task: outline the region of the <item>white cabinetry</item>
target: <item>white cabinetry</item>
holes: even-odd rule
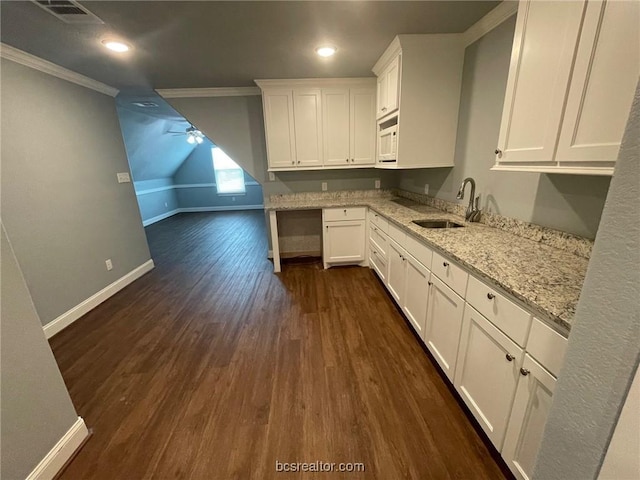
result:
[[[510,414],[520,368],[523,360],[523,350],[496,327],[468,304],[466,305],[454,384],[457,390],[486,433],[498,450],[501,448]]]
[[[375,105],[375,90],[371,88],[322,88],[324,143],[324,166],[348,167],[355,165],[368,165],[372,166],[375,162],[375,124],[373,120]]]
[[[398,109],[399,101],[399,81],[401,56],[399,52],[389,63],[380,74],[377,81],[377,105],[376,118],[380,118],[394,112]]]
[[[400,35],[395,38],[372,69],[378,78],[377,108],[379,144],[389,148],[379,149],[377,168],[391,169],[440,167],[453,166],[464,55],[464,44],[459,34],[438,34],[434,35]],[[396,125],[395,129],[389,130],[390,125]]]
[[[392,296],[399,305],[402,305],[405,290],[406,282],[405,258],[406,254],[405,250],[396,242],[394,240],[390,240],[389,245],[389,263],[387,275],[387,287]]]
[[[456,364],[464,306],[464,300],[433,274],[430,283],[429,297],[424,340],[428,348],[450,381],[453,381]]]
[[[334,168],[358,168],[375,166],[375,79],[338,79],[329,79],[256,80],[262,91],[269,171],[302,169],[311,170]]]
[[[332,208],[323,210],[323,259],[324,267],[327,268],[332,265],[361,264],[365,264],[365,207],[354,207],[352,208]]]
[[[293,102],[293,93],[291,89],[281,89],[275,88],[267,91],[263,91],[263,103],[265,122],[265,129],[267,149],[267,153],[269,161],[269,167],[275,169],[286,169],[295,168],[296,162],[296,151],[294,125]]]
[[[319,89],[293,89],[294,118],[295,143],[296,147],[296,164],[300,167],[308,167],[321,166],[323,162],[322,139],[322,116],[321,93]]]
[[[495,170],[507,170],[608,175],[612,173],[640,71],[640,3],[635,1],[589,0],[570,2],[547,2],[520,0],[519,8],[501,127],[496,153]]]

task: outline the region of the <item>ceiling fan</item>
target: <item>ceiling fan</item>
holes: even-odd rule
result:
[[[202,132],[192,125],[191,125],[183,132],[170,131],[166,132],[175,135],[186,135],[186,139],[188,143],[193,144],[202,144],[205,136]]]

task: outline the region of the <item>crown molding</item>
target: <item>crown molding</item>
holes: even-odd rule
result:
[[[261,95],[260,89],[256,87],[217,87],[215,88],[188,88],[166,89],[156,89],[157,93],[164,98],[193,98],[216,97],[245,96]]]
[[[4,43],[0,43],[0,57],[4,58],[53,76],[107,95],[114,97],[119,93],[119,90],[103,83],[72,71],[53,63],[20,50]]]
[[[340,86],[365,86],[370,87],[376,84],[376,77],[354,77],[352,78],[314,78],[292,79],[257,79],[253,81],[261,88],[274,87],[305,87],[314,88]]]
[[[513,15],[517,13],[518,7],[518,2],[513,0],[505,0],[470,27],[462,34],[464,45],[467,46],[473,43],[508,19]]]
[[[397,34],[392,41],[386,49],[372,68],[372,71],[378,76],[381,74],[383,69],[388,65],[390,61],[398,55],[401,50],[400,38]]]

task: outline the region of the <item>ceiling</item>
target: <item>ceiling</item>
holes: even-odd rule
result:
[[[2,42],[132,94],[147,92],[154,88],[181,88],[254,86],[253,79],[262,78],[352,77],[372,76],[371,68],[395,35],[402,33],[446,33],[463,32],[497,5],[497,1],[443,1],[170,1],[85,1],[80,3],[105,22],[101,25],[75,25],[65,23],[29,1],[0,1],[1,35]],[[106,36],[118,36],[133,44],[133,50],[121,55],[109,52],[99,43]],[[320,59],[313,49],[324,42],[336,45],[339,52],[332,58]]]

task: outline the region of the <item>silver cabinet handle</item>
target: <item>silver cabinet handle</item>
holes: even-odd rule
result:
[[[347,209],[344,209],[344,213],[346,214],[347,213]]]
[[[377,228],[376,227],[372,227],[373,230],[376,231],[377,231]]]
[[[447,262],[443,262],[443,266],[446,267],[450,266],[449,265],[449,263]]]
[[[297,162],[299,165],[301,163],[299,159]]]
[[[346,162],[349,162],[349,159],[347,157]]]
[[[495,297],[496,296],[492,293],[487,293],[487,297],[489,300],[493,300]]]
[[[387,109],[387,107],[382,107],[381,111],[386,111]]]
[[[520,368],[520,371],[521,375],[525,376],[529,375],[530,371],[528,369]]]
[[[502,152],[503,154],[502,150],[498,149],[497,150],[496,148],[495,153],[500,159],[502,156]]]
[[[428,281],[428,285],[430,286],[434,284],[430,281]]]
[[[354,162],[354,159],[352,157],[351,162]]]
[[[515,356],[514,356],[509,353],[508,352],[505,356],[506,360],[510,362],[512,362],[515,358]]]

